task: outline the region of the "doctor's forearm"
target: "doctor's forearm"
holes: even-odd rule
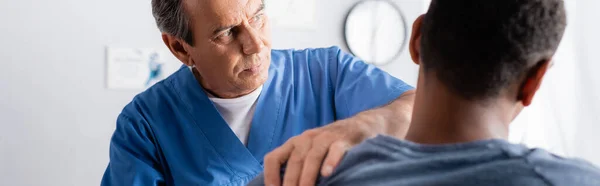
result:
[[[363,126],[374,133],[372,134],[384,134],[392,136],[403,139],[406,135],[411,121],[414,100],[415,98],[415,90],[409,90],[393,101],[389,104],[385,106],[375,109],[363,112],[358,114],[355,118],[361,121],[366,125]]]

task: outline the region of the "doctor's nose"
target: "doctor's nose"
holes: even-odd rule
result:
[[[260,35],[257,30],[250,26],[246,26],[244,31],[243,31],[241,35],[240,40],[244,54],[249,55],[253,54],[260,53],[265,46],[265,45]]]

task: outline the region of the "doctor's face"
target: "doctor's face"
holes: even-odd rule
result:
[[[200,81],[204,88],[220,97],[227,98],[238,97],[250,93],[264,83],[268,76],[268,70],[270,63],[270,28],[267,16],[265,14],[263,0],[184,0],[184,6],[190,21],[190,27],[193,34],[193,46],[186,46],[189,55],[190,63],[195,65],[200,77]]]

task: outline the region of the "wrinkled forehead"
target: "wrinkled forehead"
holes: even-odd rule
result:
[[[262,4],[264,0],[184,0],[183,2],[184,8],[190,20],[191,26],[195,24],[201,24],[202,28],[206,27],[206,28],[224,25],[234,24],[242,21],[242,19],[252,16],[255,12]],[[198,25],[193,27],[199,28]]]

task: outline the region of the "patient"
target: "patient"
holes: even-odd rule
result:
[[[418,18],[414,23],[410,46],[410,51],[413,61],[420,65],[418,85],[411,127],[405,141],[385,136],[379,136],[355,147],[348,152],[332,176],[319,179],[318,185],[526,185],[562,185],[573,186],[600,185],[600,170],[585,161],[563,158],[540,149],[530,149],[524,146],[507,142],[509,124],[525,106],[529,106],[551,63],[551,59],[559,44],[566,26],[566,18],[563,0],[433,0],[427,14]],[[262,183],[259,176],[252,184]]]

